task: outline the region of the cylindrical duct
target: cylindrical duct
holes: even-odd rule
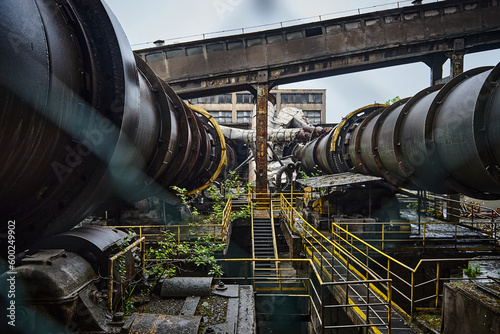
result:
[[[3,161],[0,171],[0,215],[6,225],[8,220],[16,220],[16,244],[20,251],[32,245],[34,241],[67,230],[78,223],[102,203],[118,197],[131,203],[151,195],[168,196],[168,187],[175,185],[193,192],[207,186],[217,175],[225,162],[225,146],[223,136],[215,121],[202,112],[191,109],[139,58],[135,58],[123,31],[106,4],[98,0],[41,0],[29,1],[3,0],[0,5],[0,20],[3,32],[0,36],[0,145]],[[7,235],[5,226],[0,233]]]
[[[383,177],[390,183],[396,186],[427,190],[439,193],[460,193],[477,198],[500,198],[500,176],[499,172],[500,152],[500,94],[499,90],[500,64],[493,68],[484,67],[471,70],[456,77],[445,85],[429,87],[411,98],[402,100],[390,106],[372,105],[353,112],[338,126],[327,135],[309,143],[297,150],[295,155],[302,163],[303,168],[311,172],[320,168],[326,174],[349,172],[368,174]]]

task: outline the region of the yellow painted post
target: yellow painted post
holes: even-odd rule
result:
[[[366,254],[366,264],[365,279],[369,279],[368,274],[369,274],[368,270],[369,266],[369,249],[368,245],[365,246],[366,252],[365,250]]]
[[[140,233],[139,238],[142,239],[142,226],[139,227],[139,231]],[[141,251],[143,251],[142,244],[141,242],[141,249],[140,247]]]
[[[114,290],[113,281],[113,259],[111,259],[109,260],[108,271],[109,275],[108,288],[108,304],[109,310],[112,310],[113,300],[113,288]]]
[[[177,226],[177,230],[178,238],[177,237],[178,241],[178,245],[180,245],[180,226]]]
[[[113,266],[114,260],[115,260],[120,256],[124,255],[125,254],[132,249],[137,246],[138,243],[141,243],[145,241],[145,237],[141,237],[141,238],[137,240],[128,246],[123,250],[113,256],[109,259],[108,270],[109,274],[108,289],[108,306],[112,311],[113,296],[112,298],[114,285],[113,278]]]
[[[281,263],[280,261],[276,261],[278,273],[279,285],[279,290],[282,291],[282,282],[281,277],[282,279],[281,268]]]
[[[426,228],[426,224],[424,221],[423,226],[423,246],[425,249],[425,236]]]
[[[411,303],[410,318],[413,319],[413,315],[414,301],[414,272],[412,272],[411,275]]]
[[[438,307],[439,291],[440,272],[440,264],[441,263],[437,262],[436,283],[436,293],[435,308],[437,308]]]
[[[385,278],[390,279],[390,258],[388,258],[387,261],[387,277]],[[388,282],[388,290],[390,286],[390,282]]]
[[[292,232],[293,230],[293,224],[294,226],[293,221],[294,223],[293,214],[293,184],[291,187],[290,207],[291,209],[291,218]]]
[[[382,251],[384,250],[384,246],[385,234],[385,225],[383,222],[382,227]]]
[[[392,285],[390,281],[388,283],[389,287],[388,292],[388,334],[391,334],[392,332]]]
[[[146,275],[145,274],[145,256],[146,258],[145,249],[145,242],[144,240],[144,245],[141,247],[143,247],[142,258],[142,276]]]

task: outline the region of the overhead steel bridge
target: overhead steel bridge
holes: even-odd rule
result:
[[[432,82],[442,77],[442,66],[447,59],[451,59],[454,67],[460,72],[464,54],[500,48],[500,4],[491,0],[461,1],[451,0],[387,10],[252,33],[207,39],[138,50],[135,53],[145,60],[159,77],[169,83],[181,97],[187,98],[241,90],[255,91],[252,85],[267,83],[270,87],[281,84],[407,63],[424,62],[432,69]]]

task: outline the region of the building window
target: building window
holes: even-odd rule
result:
[[[305,30],[306,37],[311,37],[321,35],[323,34],[322,29],[321,27],[313,27],[315,28],[310,28]]]
[[[248,123],[251,121],[252,115],[252,111],[237,111],[237,122],[240,123]]]
[[[282,93],[281,96],[281,103],[286,104],[321,104],[322,102],[322,95],[324,94],[318,93],[311,93],[307,94],[303,93]]]
[[[282,42],[282,35],[271,35],[266,37],[267,43],[270,44],[275,43]]]
[[[240,104],[252,104],[253,102],[253,96],[250,94],[237,94],[237,103]]]
[[[169,59],[180,57],[184,56],[184,51],[182,49],[178,49],[176,50],[171,50],[166,52],[166,58]]]
[[[232,111],[210,111],[210,113],[218,123],[232,123]]]
[[[311,93],[313,94],[309,94],[309,103],[320,104],[323,102],[323,94],[319,93]]]
[[[321,122],[321,111],[319,110],[303,110],[304,117],[305,116],[308,120],[309,122],[313,124],[317,124]]]
[[[230,104],[232,103],[232,94],[224,94],[219,96],[223,97],[222,98],[223,102],[219,102],[221,103]]]
[[[194,98],[190,100],[192,104],[231,104],[232,102],[232,94],[221,94],[219,95],[210,96],[204,97]]]
[[[210,44],[206,46],[207,53],[210,53],[222,51],[224,50],[224,45],[222,43],[218,43],[216,44]]]
[[[287,38],[287,40],[291,40],[303,38],[303,35],[302,31],[297,31],[295,32],[290,32],[286,34]]]
[[[161,52],[156,52],[158,53],[149,54],[145,56],[145,58],[146,62],[150,62],[159,61],[163,59],[163,53]]]
[[[261,38],[256,38],[254,39],[250,39],[246,41],[248,47],[254,46],[257,45],[262,45],[263,43],[263,39]]]
[[[243,41],[235,41],[233,42],[228,42],[227,45],[227,50],[231,50],[243,48]]]
[[[188,56],[195,55],[203,54],[203,50],[202,47],[193,47],[189,48],[186,48],[186,52]]]

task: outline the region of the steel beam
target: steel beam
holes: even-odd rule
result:
[[[256,125],[256,168],[257,172],[256,179],[256,188],[258,193],[267,193],[267,144],[268,122],[268,99],[269,89],[267,83],[262,83],[257,86],[257,102]]]

